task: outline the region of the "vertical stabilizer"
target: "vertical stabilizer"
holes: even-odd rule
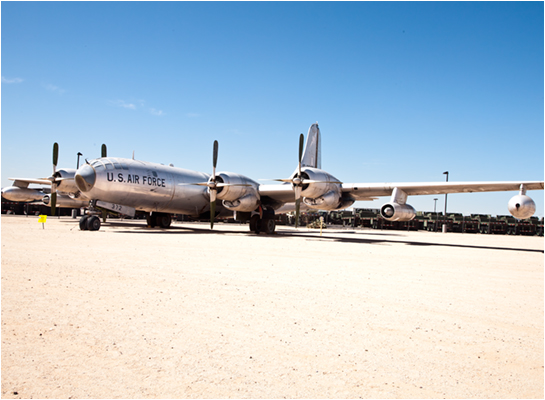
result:
[[[310,126],[307,136],[307,139],[303,156],[301,163],[303,167],[309,167],[321,169],[321,136],[319,127],[317,122]]]

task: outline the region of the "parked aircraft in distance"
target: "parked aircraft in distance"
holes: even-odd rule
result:
[[[290,177],[276,180],[284,184],[262,184],[243,175],[232,172],[216,172],[218,153],[218,142],[214,142],[212,162],[213,170],[212,174],[194,171],[143,161],[103,156],[88,162],[76,170],[63,169],[55,171],[59,147],[55,144],[53,157],[54,175],[44,180],[16,180],[14,186],[31,183],[52,184],[52,207],[63,206],[64,197],[89,205],[89,213],[80,219],[81,230],[99,230],[101,223],[97,215],[103,210],[133,216],[137,210],[146,212],[148,225],[168,228],[171,224],[171,214],[182,214],[197,218],[210,218],[212,228],[216,217],[232,216],[237,220],[249,222],[250,230],[257,233],[263,231],[269,235],[275,231],[275,214],[295,211],[298,217],[300,209],[331,210],[345,209],[356,201],[373,200],[379,197],[390,196],[390,200],[382,206],[380,212],[383,218],[393,221],[409,221],[417,215],[415,209],[407,203],[408,196],[437,194],[500,191],[519,191],[508,203],[509,212],[518,219],[527,219],[535,213],[535,202],[526,194],[527,190],[543,190],[544,181],[401,183],[344,183],[321,168],[321,134],[317,122],[309,128],[306,145],[303,152],[304,136],[300,134],[299,147],[299,161],[296,169]],[[8,199],[15,197],[16,189],[9,188],[1,192]],[[63,197],[56,197],[56,190],[69,194]]]

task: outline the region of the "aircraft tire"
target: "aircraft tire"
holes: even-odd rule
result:
[[[171,223],[172,219],[170,214],[164,213],[159,214],[161,215],[157,215],[156,220],[157,224],[160,228],[167,229],[171,226]]]
[[[101,225],[100,218],[94,215],[92,216],[90,216],[87,221],[87,226],[88,230],[93,231],[97,231],[99,230]]]
[[[257,234],[259,234],[261,230],[262,221],[258,215],[253,215],[250,220],[249,226],[251,231]]]
[[[152,228],[156,226],[157,224],[157,215],[155,214],[147,214],[146,218],[148,226]]]
[[[80,230],[88,230],[87,223],[87,221],[89,217],[89,215],[85,215],[80,219],[79,224]]]
[[[267,235],[275,234],[274,233],[276,224],[274,219],[268,219],[264,220],[264,230]]]

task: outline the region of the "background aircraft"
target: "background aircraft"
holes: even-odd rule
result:
[[[390,196],[390,200],[382,206],[380,211],[383,218],[394,221],[407,221],[416,217],[416,210],[407,203],[408,196],[417,195],[503,191],[520,191],[508,203],[509,212],[518,219],[527,219],[535,213],[535,204],[525,191],[543,189],[543,182],[535,181],[489,182],[383,183],[344,183],[321,168],[321,134],[317,122],[309,128],[306,146],[303,152],[304,136],[300,135],[298,167],[290,177],[283,179],[274,179],[284,184],[262,184],[243,175],[232,172],[216,172],[218,156],[218,142],[213,143],[213,173],[209,174],[132,159],[107,157],[104,146],[102,157],[88,162],[76,170],[66,169],[56,170],[58,146],[54,145],[53,164],[53,175],[45,179],[15,179],[14,187],[2,191],[3,196],[9,199],[34,198],[38,196],[36,189],[27,189],[28,183],[51,184],[51,205],[53,213],[56,206],[90,205],[90,212],[79,220],[81,229],[98,230],[101,226],[97,214],[104,210],[133,216],[137,210],[147,212],[147,221],[150,226],[170,227],[172,214],[182,214],[197,218],[210,218],[212,228],[216,217],[234,216],[239,221],[249,221],[250,231],[272,233],[275,229],[275,214],[295,211],[297,222],[300,209],[331,210],[345,209],[357,201],[374,199],[378,197]],[[57,196],[57,191],[64,193]]]

